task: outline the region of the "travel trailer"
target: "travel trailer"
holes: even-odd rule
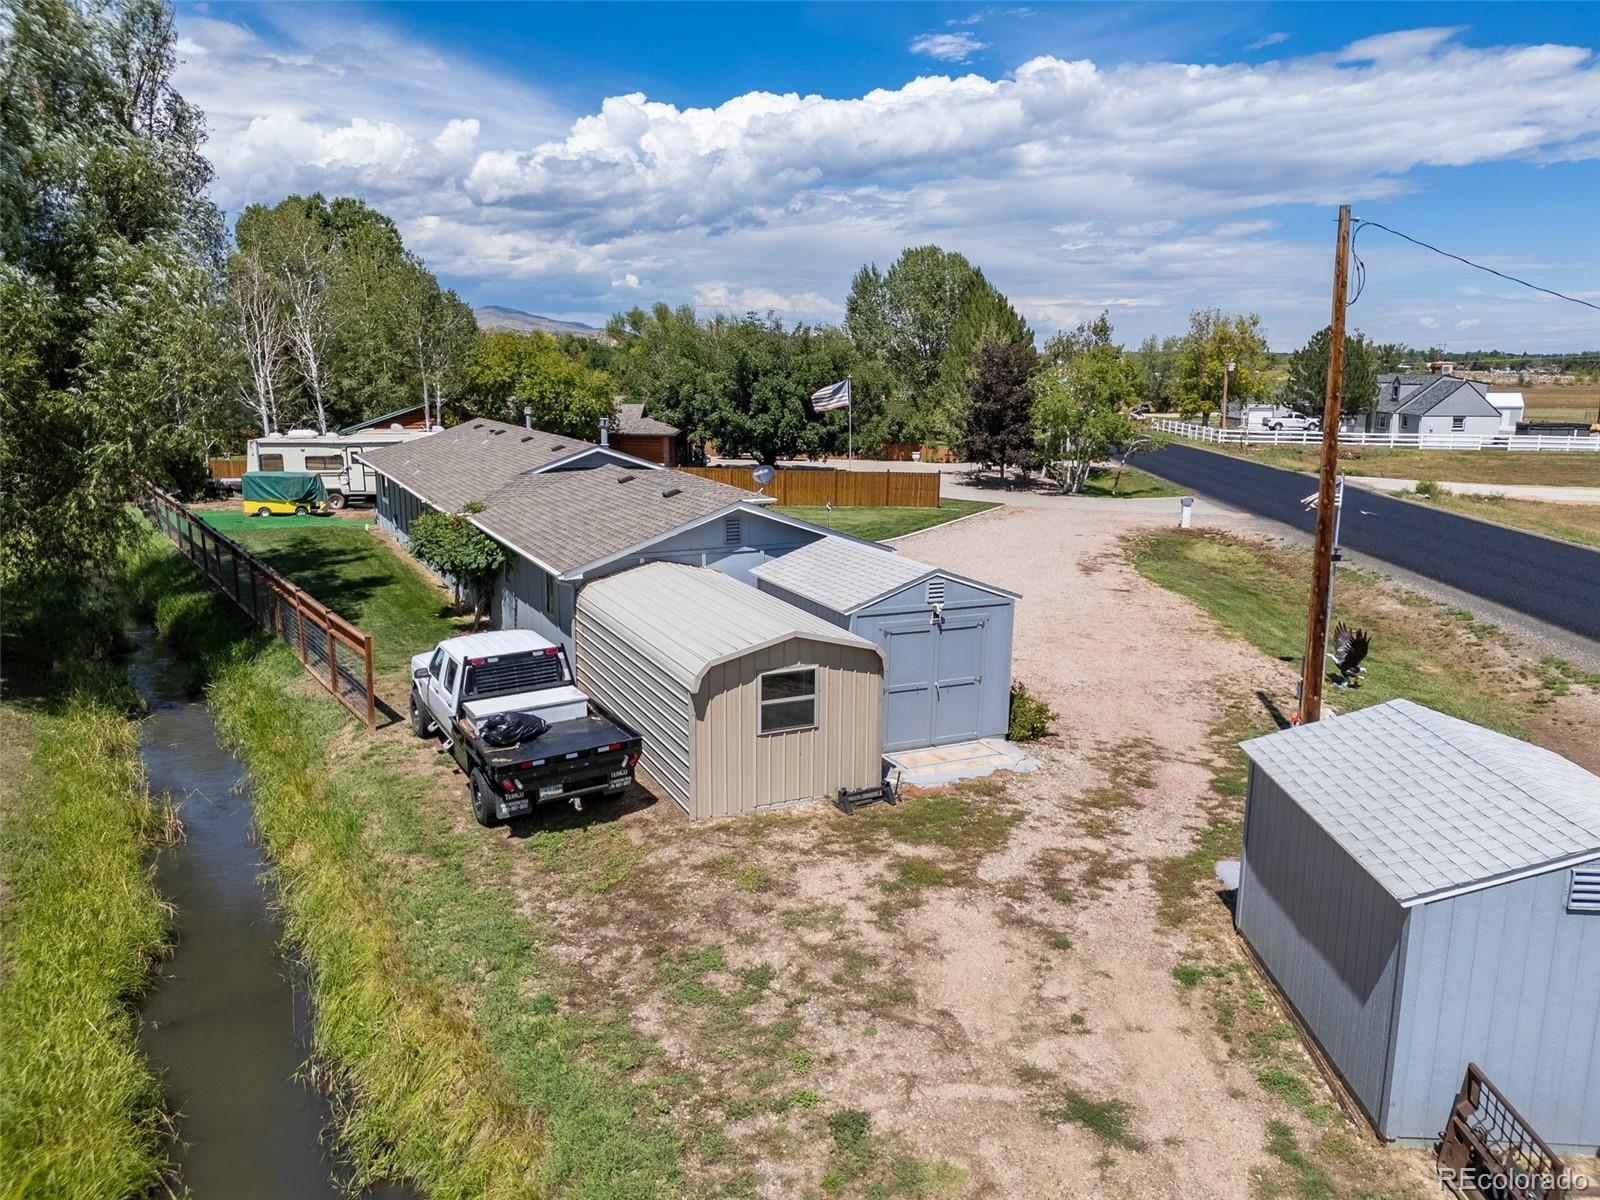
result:
[[[427,436],[430,430],[366,430],[350,435],[335,433],[321,434],[309,429],[292,429],[286,433],[264,436],[248,442],[246,470],[250,472],[307,472],[318,476],[327,490],[329,507],[337,509],[354,500],[375,502],[378,476],[359,460],[360,452],[389,446]]]

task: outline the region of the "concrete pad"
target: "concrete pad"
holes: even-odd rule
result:
[[[916,787],[933,788],[964,779],[984,777],[1002,770],[1024,773],[1036,770],[1040,764],[1020,747],[1004,739],[987,738],[971,741],[885,755],[891,781],[898,772],[900,782]]]

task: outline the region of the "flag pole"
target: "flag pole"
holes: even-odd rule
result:
[[[847,417],[847,461],[853,461],[853,392],[852,377],[847,375],[846,383]]]

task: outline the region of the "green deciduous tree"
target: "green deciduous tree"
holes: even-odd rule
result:
[[[1258,314],[1226,315],[1217,310],[1196,310],[1190,314],[1190,327],[1181,344],[1177,358],[1177,396],[1180,413],[1189,418],[1200,417],[1206,422],[1221,408],[1228,362],[1234,362],[1234,370],[1227,386],[1229,400],[1247,401],[1261,394],[1268,362],[1268,351]]]
[[[1290,356],[1287,379],[1282,392],[1282,403],[1298,412],[1321,416],[1325,406],[1332,328],[1325,327]],[[1378,361],[1375,346],[1358,332],[1346,335],[1341,394],[1341,412],[1350,415],[1368,413],[1375,407],[1378,397]]]
[[[482,504],[468,504],[461,514],[429,511],[416,518],[411,525],[408,545],[413,555],[434,570],[448,577],[454,586],[456,602],[460,605],[464,586],[473,592],[475,622],[487,609],[491,588],[509,560],[507,550],[470,521],[471,514],[483,511]]]
[[[1034,385],[1033,423],[1048,472],[1065,493],[1079,492],[1095,463],[1104,460],[1118,446],[1127,445],[1140,435],[1139,428],[1126,411],[1137,395],[1137,372],[1107,337],[1105,342],[1071,357],[1064,366],[1053,366],[1040,373]]]
[[[691,443],[701,444],[710,438],[710,418],[718,396],[726,389],[716,348],[690,306],[672,307],[662,303],[647,311],[638,307],[612,317],[605,332],[618,349],[614,369],[620,393],[631,402],[642,403],[653,416],[679,428]]]
[[[968,401],[963,419],[962,438],[963,454],[968,460],[987,466],[998,465],[1003,475],[1008,464],[1028,469],[1037,461],[1031,416],[1033,404],[1031,384],[1040,362],[1032,347],[997,335],[984,341],[975,355],[968,381]]]
[[[12,0],[0,36],[0,529],[0,586],[36,585],[50,579],[82,579],[113,557],[130,528],[127,506],[142,475],[168,483],[193,470],[203,436],[190,436],[226,383],[226,355],[218,353],[213,324],[222,221],[205,194],[212,171],[201,153],[204,117],[171,87],[175,39],[171,10],[157,0],[81,4],[63,0]]]
[[[531,408],[534,428],[592,441],[598,440],[600,418],[615,416],[615,383],[610,376],[563,354],[552,336],[541,332],[492,331],[478,335],[464,367],[466,402],[475,413],[519,424],[523,420],[523,406]]]
[[[883,400],[888,434],[892,439],[914,441],[955,432],[951,402],[965,383],[965,364],[946,365],[953,345],[969,358],[988,323],[979,308],[998,308],[992,297],[974,298],[974,293],[989,286],[974,266],[961,254],[930,245],[905,249],[886,272],[869,263],[855,275],[847,302],[845,327],[861,359],[881,362],[891,389]],[[957,335],[964,309],[970,318],[963,337]]]

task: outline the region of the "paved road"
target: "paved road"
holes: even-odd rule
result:
[[[1366,491],[1348,489],[1340,539],[1343,546],[1589,639],[1600,639],[1600,552],[1478,521]],[[1256,464],[1233,456],[1173,443],[1136,461],[1141,468],[1227,505],[1284,523],[1308,534],[1314,529],[1314,518],[1299,502],[1316,489],[1311,476]]]

